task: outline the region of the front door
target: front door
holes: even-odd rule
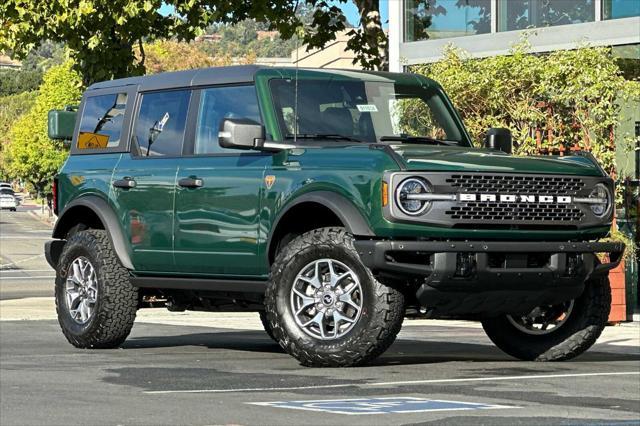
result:
[[[230,117],[248,118],[260,122],[260,118],[254,85],[207,88],[194,92],[195,99],[192,105],[199,105],[193,138],[180,163],[177,176],[174,252],[177,270],[181,272],[225,276],[246,277],[264,274],[263,262],[259,262],[259,232],[260,200],[264,183],[265,167],[273,161],[270,154],[256,152],[224,149],[218,145],[218,133],[221,120]]]
[[[178,162],[182,152],[190,95],[190,90],[176,90],[170,91],[144,93],[139,103],[139,109],[134,122],[131,145],[131,154],[124,154],[115,170],[112,182],[114,203],[123,228],[132,248],[132,262],[136,271],[159,272],[171,272],[175,270],[173,246],[174,203]]]

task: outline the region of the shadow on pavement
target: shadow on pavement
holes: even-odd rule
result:
[[[370,366],[426,364],[459,361],[491,362],[518,361],[491,345],[468,343],[398,339],[383,355],[372,362]],[[221,349],[252,352],[261,352],[267,354],[279,353],[285,354],[280,346],[268,338],[264,332],[258,331],[217,331],[212,333],[200,333],[171,336],[149,336],[129,338],[121,348],[126,349],[142,349],[193,346],[204,347],[210,349]],[[614,353],[591,350],[576,358],[570,362],[603,362],[626,361],[640,361],[640,354],[626,353]],[[628,347],[628,352],[637,351],[637,348]],[[616,346],[618,351],[626,347]]]

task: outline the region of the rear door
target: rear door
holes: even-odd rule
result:
[[[190,89],[141,93],[139,98],[133,125],[131,141],[131,152],[123,155],[115,170],[112,182],[114,203],[124,230],[132,247],[132,263],[137,271],[160,272],[171,272],[175,270],[173,251],[174,203],[178,163],[182,153],[191,94]]]
[[[272,154],[251,151],[223,149],[218,144],[219,123],[225,118],[238,117],[261,121],[254,85],[237,85],[205,88],[194,92],[193,107],[194,134],[185,148],[185,156],[181,159],[177,177],[175,228],[175,257],[177,270],[186,273],[202,273],[212,275],[253,276],[265,274],[263,262],[259,262],[259,231],[260,201],[265,169],[272,161]]]

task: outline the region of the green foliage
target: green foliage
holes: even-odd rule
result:
[[[22,93],[0,97],[0,178],[4,181],[7,177],[7,173],[5,169],[5,162],[4,155],[6,147],[9,141],[9,131],[12,125],[25,113],[33,106],[36,94],[35,92],[24,92]]]
[[[31,109],[20,117],[11,128],[9,134],[9,142],[4,149],[6,173],[13,178],[23,178],[33,185],[37,192],[41,193],[47,189],[52,177],[57,171],[67,156],[67,152],[60,142],[51,141],[47,136],[47,114],[49,110],[62,108],[67,105],[79,103],[82,85],[80,77],[72,68],[72,61],[67,61],[61,65],[50,68],[45,74],[40,88]]]
[[[271,36],[259,37],[259,32],[265,32],[269,31],[269,24],[258,22],[249,18],[234,25],[221,24],[212,26],[207,30],[207,34],[215,37],[219,37],[219,40],[206,41],[199,44],[199,47],[210,56],[215,58],[230,57],[243,57],[254,54],[258,57],[289,57],[292,52],[300,42],[295,35],[291,38],[287,40],[283,39],[278,33]]]
[[[22,61],[22,70],[27,71],[44,71],[52,66],[62,64],[67,58],[67,52],[63,43],[55,43],[45,40],[27,54]]]
[[[215,23],[234,24],[249,19],[267,23],[270,29],[278,30],[285,40],[297,34],[310,49],[321,47],[336,37],[336,33],[347,28],[346,17],[337,5],[326,0],[307,0],[303,2],[312,12],[309,25],[305,24],[297,12],[299,0],[255,0],[248,2],[221,0],[52,0],[44,1],[4,0],[0,6],[0,50],[8,50],[22,58],[43,41],[64,42],[69,49],[74,63],[74,69],[81,74],[85,85],[102,80],[144,74],[144,55],[137,60],[135,49],[141,47],[144,42],[175,38],[179,41],[189,41],[202,33],[204,29]],[[367,35],[363,40],[364,44],[350,45],[352,49],[362,50],[367,54],[378,51],[369,44],[380,40],[381,26],[371,23],[363,30]],[[362,12],[373,7],[379,9],[379,0],[354,0]],[[164,16],[159,11],[162,4],[174,7],[174,13]],[[381,62],[380,58],[372,58],[377,63]],[[343,3],[348,0],[337,0]]]
[[[616,169],[614,153],[613,132],[620,120],[619,98],[640,98],[640,84],[623,78],[609,48],[583,47],[575,50],[558,51],[545,55],[529,55],[529,44],[525,41],[514,47],[510,55],[471,60],[467,53],[450,47],[446,51],[443,61],[433,64],[415,66],[412,70],[432,78],[442,85],[459,111],[475,143],[480,144],[487,129],[491,127],[505,127],[513,130],[515,154],[534,154],[546,152],[569,153],[571,149],[590,150],[608,172],[615,176]],[[541,145],[536,144],[539,137]]]
[[[37,89],[42,81],[42,72],[37,70],[31,70],[27,71],[23,70],[1,69],[0,72],[0,97],[33,91]]]

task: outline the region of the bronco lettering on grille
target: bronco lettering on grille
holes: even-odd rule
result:
[[[547,203],[568,204],[572,202],[572,196],[538,195],[526,195],[504,194],[480,194],[462,193],[458,195],[458,201],[465,202],[474,202],[478,201],[483,202],[521,203]]]

